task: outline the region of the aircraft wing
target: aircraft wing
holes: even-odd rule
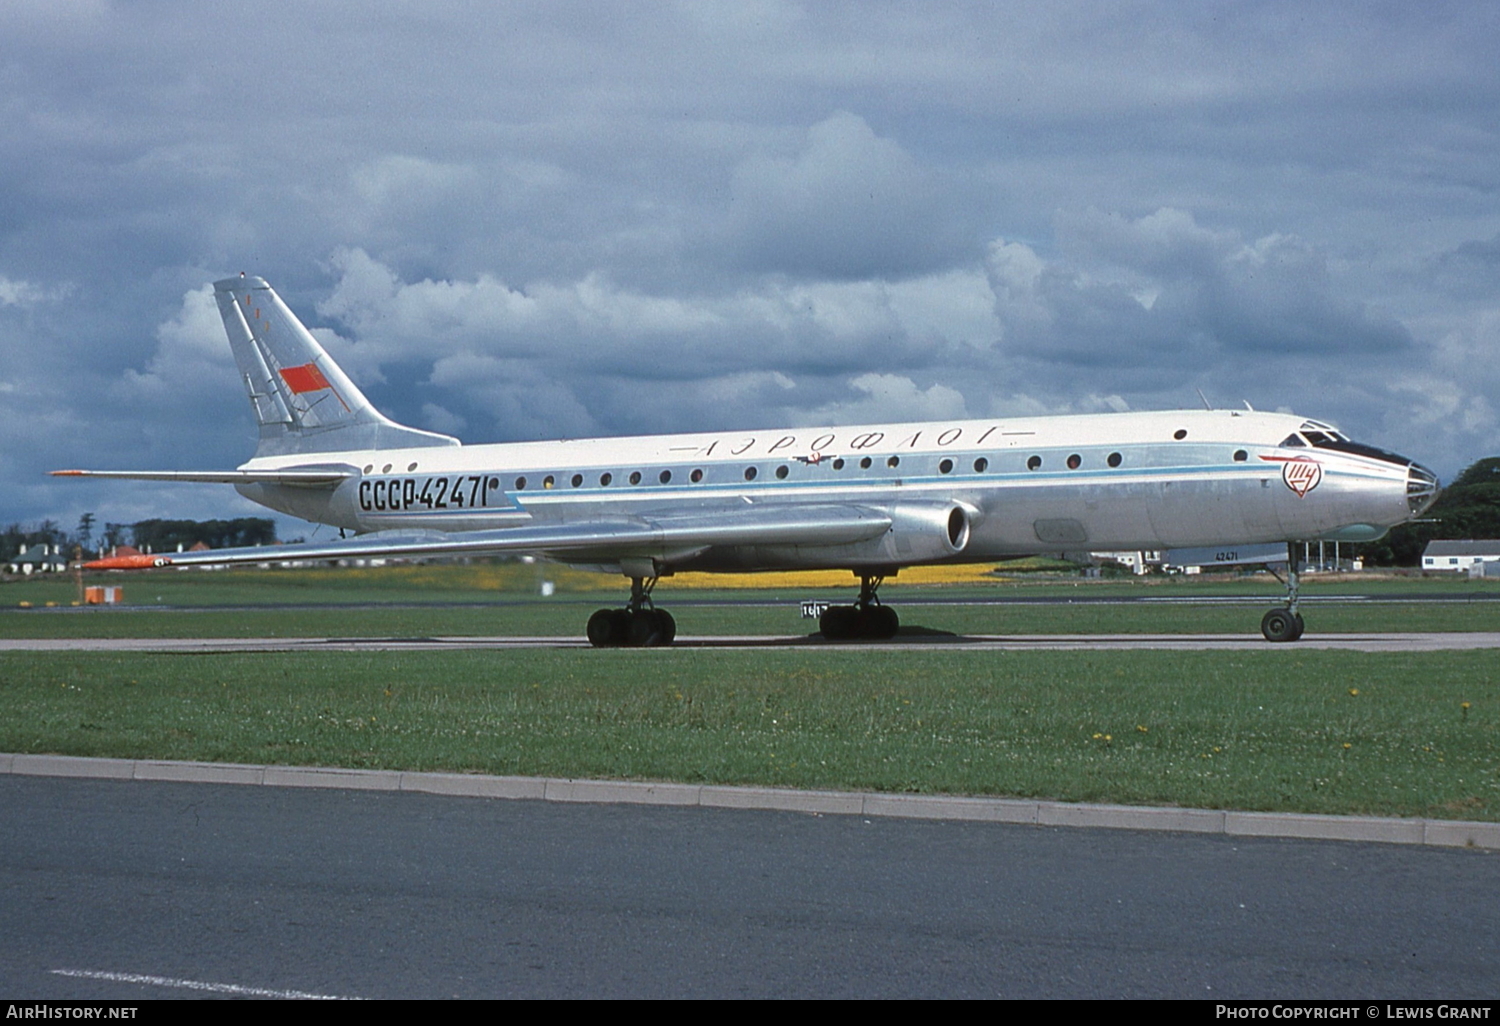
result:
[[[891,516],[881,511],[853,505],[797,505],[770,507],[757,505],[733,510],[706,510],[687,513],[603,518],[585,521],[466,532],[404,531],[377,532],[324,542],[105,558],[84,564],[85,569],[97,570],[336,559],[517,553],[597,558],[601,561],[652,555],[669,549],[679,553],[716,546],[763,545],[832,545],[853,543],[881,536],[892,526]]]
[[[358,474],[358,470],[353,466],[330,465],[326,466],[306,466],[272,470],[199,471],[125,471],[59,470],[51,472],[51,476],[107,478],[192,483],[251,484],[257,483],[295,485],[310,487],[333,487],[343,480]]]

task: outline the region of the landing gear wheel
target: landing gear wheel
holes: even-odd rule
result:
[[[675,619],[665,609],[657,609],[652,612],[657,621],[658,645],[665,646],[671,645],[675,639],[676,629]]]
[[[611,639],[609,644],[613,647],[624,646],[630,643],[632,620],[631,613],[627,608],[610,610]]]
[[[653,610],[639,609],[629,614],[630,617],[626,643],[630,647],[654,647],[658,642],[659,634]]]
[[[587,639],[593,647],[608,647],[616,644],[614,633],[614,616],[615,610],[605,609],[598,609],[588,620],[586,631]]]
[[[885,640],[895,637],[899,629],[899,618],[894,609],[884,606],[872,606],[865,610],[865,628],[864,633],[869,637],[876,639]]]
[[[830,606],[822,614],[819,621],[820,631],[827,640],[846,640],[857,636],[860,621],[857,608],[851,606]]]
[[[1302,617],[1288,609],[1279,608],[1268,611],[1262,619],[1261,628],[1264,637],[1270,642],[1287,642],[1294,641],[1301,637],[1304,627]]]

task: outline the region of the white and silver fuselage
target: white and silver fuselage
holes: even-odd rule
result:
[[[662,571],[887,566],[988,559],[1059,551],[1149,549],[1312,540],[1370,541],[1421,512],[1436,494],[1436,477],[1408,459],[1349,441],[1330,427],[1290,414],[1211,410],[979,420],[319,453],[318,464],[353,470],[335,489],[261,483],[236,485],[243,495],[281,512],[359,532],[432,530],[449,533],[693,512],[736,514],[786,507],[856,507],[889,515],[894,528],[871,543],[701,545],[649,553]],[[260,471],[309,466],[306,455],[254,459],[240,469]],[[583,549],[563,559],[591,565],[600,562]]]

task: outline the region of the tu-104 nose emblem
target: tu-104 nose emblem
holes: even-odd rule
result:
[[[1321,463],[1306,457],[1297,457],[1283,462],[1282,477],[1285,485],[1301,498],[1318,486],[1322,477]]]

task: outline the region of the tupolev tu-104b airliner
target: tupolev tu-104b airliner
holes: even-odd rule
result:
[[[1292,545],[1311,540],[1371,541],[1423,512],[1438,494],[1437,476],[1408,458],[1351,440],[1330,425],[1288,414],[1233,410],[1143,412],[765,430],[478,445],[395,423],[376,410],[264,280],[243,275],[215,283],[216,296],[234,358],[260,428],[255,456],[233,471],[55,471],[58,475],[233,484],[240,494],[283,513],[354,533],[329,542],[100,559],[85,566],[104,569],[374,557],[527,554],[629,577],[632,592],[624,608],[597,610],[586,625],[594,646],[670,645],[676,630],[673,618],[651,599],[657,580],[678,571],[851,570],[861,581],[856,601],[824,611],[819,629],[829,639],[893,637],[899,618],[876,594],[881,580],[913,565],[982,562],[1058,551],[1162,549],[1288,543],[1287,603],[1264,614],[1261,630],[1270,641],[1292,641],[1303,634]]]

